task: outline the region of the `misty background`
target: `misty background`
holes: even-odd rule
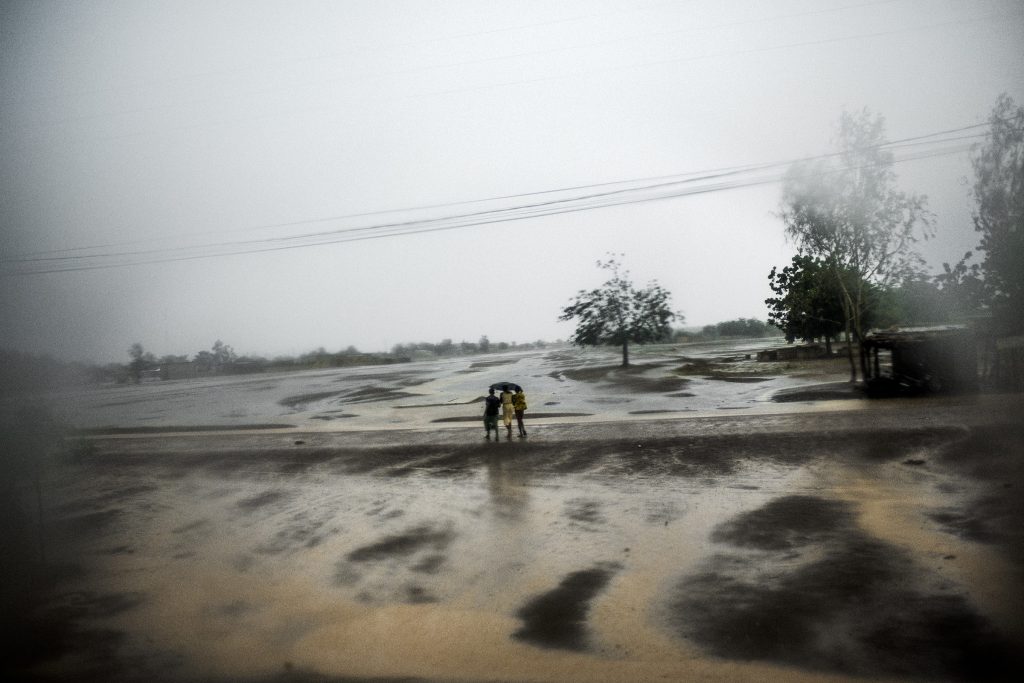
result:
[[[908,141],[895,149],[899,189],[928,195],[937,235],[920,248],[934,273],[973,248],[970,149],[1000,92],[1024,101],[1024,2],[1009,0],[586,2],[166,2],[82,1],[0,3],[0,288],[0,347],[90,361],[123,361],[133,341],[158,354],[192,354],[221,338],[242,355],[297,354],[319,346],[380,351],[402,342],[479,339],[525,342],[569,337],[573,326],[556,318],[575,291],[604,281],[594,261],[618,251],[638,284],[655,278],[673,294],[673,304],[693,327],[739,317],[766,318],[767,273],[795,253],[778,218],[779,178],[792,160],[830,153],[840,113],[867,108],[886,117],[888,139]]]

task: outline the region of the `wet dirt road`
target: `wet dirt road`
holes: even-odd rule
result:
[[[672,345],[639,347],[632,367],[622,370],[615,349],[554,349],[438,359],[401,364],[149,382],[140,384],[90,386],[58,394],[52,406],[62,421],[80,428],[138,430],[180,429],[184,427],[227,428],[291,427],[311,431],[350,431],[410,429],[478,423],[483,396],[492,382],[511,380],[525,386],[529,402],[529,419],[537,424],[574,420],[580,422],[626,420],[719,411],[754,410],[770,404],[773,393],[826,381],[820,377],[799,377],[787,372],[783,364],[751,361],[758,349],[779,344],[777,339],[676,346]],[[835,379],[844,380],[846,371],[840,361]]]
[[[534,426],[528,439],[485,443],[477,426],[444,430],[222,433],[93,438],[77,452],[77,460],[48,471],[44,494],[49,563],[59,570],[18,616],[23,641],[11,668],[46,680],[458,680],[473,681],[906,680],[1016,680],[1021,670],[1023,433],[1020,396],[880,402],[859,410]]]

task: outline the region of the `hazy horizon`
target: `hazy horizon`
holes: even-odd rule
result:
[[[920,247],[933,273],[978,245],[970,217],[970,147],[1001,92],[1024,102],[1024,6],[1012,0],[925,0],[725,2],[353,2],[321,3],[88,0],[79,3],[11,2],[0,5],[0,144],[2,148],[0,347],[97,362],[123,361],[134,341],[157,354],[194,354],[220,338],[242,355],[297,355],[318,348],[387,351],[397,343],[490,340],[522,343],[569,338],[573,326],[556,318],[574,294],[604,281],[595,261],[618,252],[638,285],[657,278],[690,328],[743,317],[765,320],[769,270],[787,264],[794,251],[778,218],[779,178],[789,160],[830,153],[840,113],[866,108],[885,117],[889,140],[919,139],[895,149],[899,189],[928,195],[937,235]]]

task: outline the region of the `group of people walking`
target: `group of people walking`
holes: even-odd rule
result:
[[[512,439],[512,421],[514,416],[517,422],[519,439],[527,436],[523,420],[525,411],[527,407],[526,397],[521,387],[516,386],[514,393],[511,386],[504,385],[499,396],[495,396],[495,387],[490,387],[488,395],[485,399],[484,422],[487,441],[491,438],[490,433],[493,428],[495,441],[499,440],[498,421],[499,412],[507,431],[507,438]]]

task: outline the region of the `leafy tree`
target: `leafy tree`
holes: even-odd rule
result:
[[[622,366],[629,366],[629,342],[640,344],[662,340],[671,333],[670,322],[674,319],[683,317],[669,309],[670,293],[655,282],[650,282],[645,289],[637,289],[629,279],[627,271],[620,271],[621,265],[613,256],[606,261],[597,261],[598,267],[611,272],[611,277],[601,287],[589,291],[580,290],[571,304],[564,308],[559,320],[577,320],[577,329],[570,339],[574,344],[585,346],[612,345],[622,347]]]
[[[718,336],[725,337],[759,337],[766,336],[769,328],[767,324],[757,319],[738,318],[734,320],[719,322],[715,327]]]
[[[968,252],[953,268],[947,263],[943,263],[944,272],[934,277],[934,281],[938,288],[942,299],[951,319],[963,319],[980,312],[987,307],[989,298],[981,272],[981,266],[976,263],[967,265],[974,252]]]
[[[212,355],[214,363],[218,368],[230,364],[236,360],[236,355],[231,346],[225,344],[219,339],[212,345]]]
[[[895,287],[877,292],[878,301],[876,314],[871,321],[873,326],[884,327],[894,325],[924,325],[950,322],[952,311],[947,294],[938,288],[933,278],[911,278]]]
[[[831,268],[817,260],[807,256],[797,255],[789,266],[781,270],[773,269],[769,277],[771,288],[778,296],[765,300],[770,309],[769,321],[781,328],[788,342],[799,340],[808,342],[823,339],[830,354],[832,342],[844,331],[844,311],[842,305],[842,292]],[[865,309],[862,322],[866,328],[939,323],[949,321],[949,308],[944,295],[931,279],[921,277],[911,278],[890,288],[870,283],[862,284]],[[848,279],[856,276],[851,273],[846,273]]]
[[[853,337],[859,345],[867,329],[871,288],[891,286],[920,271],[922,261],[913,248],[917,238],[931,234],[931,220],[924,197],[896,191],[892,153],[885,149],[884,119],[864,110],[856,114],[845,113],[841,116],[838,133],[839,153],[835,158],[798,164],[791,168],[784,181],[781,217],[788,233],[802,254],[820,259],[833,273],[840,295],[845,333],[848,341]],[[848,344],[852,382],[858,377],[851,344]],[[862,349],[860,355],[862,374],[867,362]]]
[[[237,357],[231,346],[225,344],[220,340],[216,340],[210,351],[200,351],[195,355],[194,360],[199,366],[203,367],[206,371],[219,372],[226,366],[234,363]],[[326,352],[322,347],[318,350],[320,354],[325,354]]]
[[[975,180],[973,190],[976,206],[973,217],[975,228],[981,235],[980,249],[985,255],[980,269],[996,320],[1004,332],[1014,333],[1024,330],[1024,107],[1016,105],[1006,93],[999,96],[989,118],[991,129],[986,142],[975,148],[972,158]]]
[[[137,342],[132,344],[128,352],[131,359],[129,366],[129,373],[135,382],[139,382],[143,371],[155,364],[156,358],[152,353],[145,351],[141,343]]]
[[[769,309],[768,322],[782,330],[787,341],[791,343],[797,340],[811,342],[820,338],[825,341],[827,351],[831,354],[831,344],[844,329],[845,315],[841,300],[841,292],[833,270],[819,259],[799,254],[793,257],[791,264],[780,270],[774,267],[769,275],[769,286],[777,296],[764,300]]]

